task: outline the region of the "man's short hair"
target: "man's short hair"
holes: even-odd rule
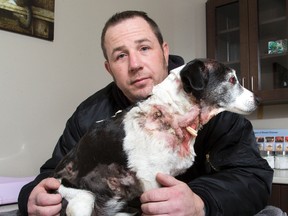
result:
[[[105,25],[102,31],[101,40],[101,46],[103,54],[106,60],[108,60],[107,53],[104,43],[105,41],[105,36],[108,28],[112,26],[114,26],[125,20],[136,17],[140,17],[147,21],[155,35],[160,45],[164,44],[163,43],[163,37],[159,27],[158,26],[155,21],[150,18],[145,12],[141,11],[127,10],[129,11],[125,11],[114,14],[105,24]]]

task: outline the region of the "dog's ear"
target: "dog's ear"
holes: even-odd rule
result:
[[[192,61],[191,61],[184,66],[184,67],[180,72],[180,76],[183,84],[183,88],[186,93],[192,93],[198,100],[201,99],[204,91],[204,89],[207,83],[208,78],[208,74],[205,65],[203,61],[196,59]]]

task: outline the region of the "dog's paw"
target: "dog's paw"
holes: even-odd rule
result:
[[[94,208],[94,196],[90,193],[80,193],[73,199],[69,201],[66,211],[67,216],[91,216]]]
[[[69,216],[91,216],[94,209],[95,197],[91,192],[84,190],[77,189],[73,188],[68,188],[61,185],[58,191],[62,196],[64,198],[68,201],[68,204],[66,210],[66,215]]]

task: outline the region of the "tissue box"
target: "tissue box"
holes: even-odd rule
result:
[[[288,39],[281,39],[283,40],[269,41],[268,44],[268,54],[279,54],[287,52],[288,43]]]

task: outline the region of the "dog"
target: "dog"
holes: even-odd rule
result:
[[[58,191],[68,202],[66,210],[66,215],[82,216],[99,215],[103,216],[122,215],[119,211],[131,200],[140,196],[143,192],[160,186],[155,179],[156,174],[160,172],[175,176],[179,175],[192,166],[196,155],[193,147],[198,130],[214,116],[223,111],[229,111],[241,114],[249,114],[255,110],[259,102],[254,94],[240,85],[234,70],[212,59],[196,59],[171,71],[164,81],[154,87],[150,96],[127,110],[119,112],[109,119],[97,122],[92,127],[83,137],[77,145],[64,157],[55,170],[55,177],[61,181],[61,185]]]

